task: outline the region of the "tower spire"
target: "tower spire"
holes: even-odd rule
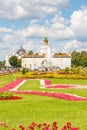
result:
[[[47,31],[49,29],[45,26],[44,30],[45,30],[44,42],[44,45],[48,45]]]
[[[44,39],[44,45],[48,45],[48,40],[46,36]]]

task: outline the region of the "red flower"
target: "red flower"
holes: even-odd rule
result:
[[[37,123],[33,122],[30,124],[31,125],[27,127],[31,130],[34,130],[34,128],[36,124]]]
[[[69,122],[67,122],[67,128],[71,128],[71,123]]]
[[[63,125],[65,126],[60,130],[67,130],[67,126]]]
[[[25,130],[25,127],[21,125],[19,125],[19,127],[21,130]]]
[[[46,96],[50,97],[63,99],[68,100],[72,100],[76,101],[83,100],[87,100],[87,98],[77,96],[69,94],[62,93],[48,92],[42,92],[38,91],[40,92],[36,91],[25,91],[27,92],[22,91],[18,92],[20,91],[16,91],[15,93],[22,94],[28,94],[35,95]]]
[[[41,124],[37,124],[37,127],[40,128],[41,128]]]
[[[70,130],[79,130],[79,128],[73,128]]]
[[[53,126],[57,125],[57,122],[53,122]]]

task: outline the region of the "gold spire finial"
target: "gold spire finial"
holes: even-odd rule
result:
[[[48,45],[48,40],[46,36],[44,40],[44,45]]]
[[[45,36],[44,41],[44,45],[48,45],[48,41],[47,34],[47,29],[49,28],[45,27]]]

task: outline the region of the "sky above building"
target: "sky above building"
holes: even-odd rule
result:
[[[22,45],[24,49],[28,52],[28,51],[32,50],[36,53],[39,52],[39,47],[43,44],[43,40],[45,36],[48,37],[49,43],[52,47],[54,53],[60,53],[58,52],[66,53],[70,53],[74,50],[79,51],[87,50],[87,1],[85,0],[0,0],[0,61],[5,59],[6,54],[12,55],[12,54],[18,50],[21,46]]]

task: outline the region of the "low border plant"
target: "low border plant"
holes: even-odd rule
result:
[[[6,92],[1,92],[0,94],[0,98],[8,98],[13,97],[13,93],[9,91],[4,91]]]
[[[22,99],[22,97],[16,96],[14,96],[12,92],[8,91],[4,91],[6,92],[0,92],[0,100],[15,100]]]
[[[58,123],[56,122],[51,123],[53,124],[44,123],[40,124],[42,123],[36,124],[38,123],[33,122],[28,126],[26,127],[22,125],[19,125],[18,128],[15,128],[9,129],[10,127],[5,123],[4,122],[0,122],[0,127],[3,127],[8,129],[11,130],[79,130],[81,129],[79,128],[72,127],[72,126],[71,122],[67,122],[66,125],[65,125],[60,129],[59,128]]]

